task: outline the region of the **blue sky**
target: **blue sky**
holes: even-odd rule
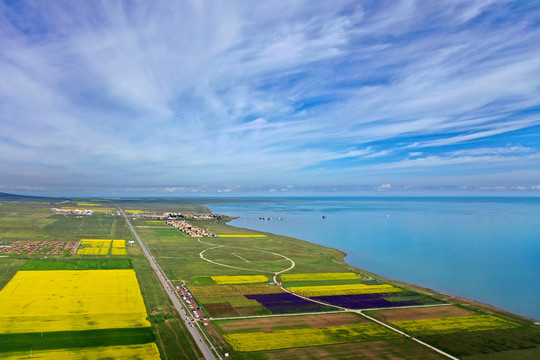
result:
[[[540,194],[540,3],[533,1],[462,0],[409,1],[35,1],[2,1],[0,11],[0,191],[20,193],[76,194],[206,195],[342,193],[491,193]]]

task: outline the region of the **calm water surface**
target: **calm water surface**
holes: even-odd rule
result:
[[[540,320],[540,198],[458,198],[417,198],[403,199],[346,199],[233,203],[208,205],[214,213],[233,215],[241,218],[231,221],[231,225],[290,236],[322,245],[339,249],[347,253],[346,261],[352,265],[386,277],[481,301],[523,316]],[[260,221],[258,217],[281,217],[285,220]]]

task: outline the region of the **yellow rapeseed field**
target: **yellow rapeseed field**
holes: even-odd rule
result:
[[[112,247],[115,248],[123,248],[127,245],[126,244],[125,240],[119,239],[115,239],[113,240],[112,241]]]
[[[160,360],[159,352],[155,343],[142,344],[119,346],[113,346],[86,348],[47,350],[27,352],[1,354],[6,356],[11,360],[25,360],[30,358],[40,360],[100,360],[104,359],[127,360],[135,359],[142,360]]]
[[[111,251],[111,255],[127,255],[127,250],[124,248],[112,248]]]
[[[224,335],[225,340],[230,343],[236,351],[258,351],[300,347],[325,345],[394,338],[401,336],[379,325],[369,323],[367,324],[360,324],[322,328],[310,328],[281,330],[269,332],[236,333]]]
[[[147,327],[151,325],[146,319],[147,315],[134,270],[86,270],[68,271],[64,270],[38,271],[18,271],[14,277],[0,292],[0,333],[25,333],[32,332],[73,331],[96,329],[140,327]]]
[[[355,284],[346,284],[344,285],[313,286],[295,287],[289,287],[288,289],[293,292],[306,296],[321,296],[344,295],[360,294],[379,293],[386,293],[403,291],[402,289],[386,284],[377,285]]]
[[[236,284],[251,283],[255,283],[268,282],[268,278],[264,275],[251,275],[230,276],[225,275],[221,276],[211,276],[212,280],[218,284]]]
[[[80,255],[105,255],[109,254],[109,250],[112,242],[114,247],[115,242],[123,242],[125,247],[125,240],[98,239],[81,239],[80,241],[82,247],[78,249],[77,254]]]
[[[101,206],[102,204],[91,203],[79,202],[76,204],[79,206]]]
[[[126,213],[131,214],[139,214],[144,212],[141,210],[125,210]]]
[[[519,324],[490,315],[474,315],[470,316],[452,317],[446,318],[424,319],[419,320],[391,322],[393,324],[412,333],[426,335],[462,331],[470,331],[487,330],[517,327]]]
[[[79,248],[77,251],[77,255],[99,255],[100,253],[100,249],[102,248],[96,248],[90,247],[88,248]]]
[[[109,239],[82,239],[80,240],[82,245],[94,247],[110,247],[113,240]]]
[[[289,281],[289,282],[298,281],[311,281],[334,280],[338,280],[359,279],[363,278],[357,274],[350,272],[344,273],[315,273],[293,274],[286,274],[282,275],[282,279],[284,282]]]

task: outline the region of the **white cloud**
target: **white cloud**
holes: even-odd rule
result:
[[[530,142],[503,148],[490,140],[521,130],[537,131],[540,93],[539,29],[533,25],[539,11],[524,11],[519,20],[509,18],[502,24],[485,15],[494,10],[504,14],[504,1],[382,1],[370,6],[353,1],[309,2],[176,2],[160,1],[123,4],[108,1],[83,3],[30,3],[17,10],[6,3],[0,4],[0,76],[0,165],[10,173],[0,176],[1,183],[37,185],[44,181],[60,185],[73,178],[89,185],[106,186],[115,182],[158,185],[167,192],[185,191],[173,184],[201,183],[272,183],[279,189],[286,185],[327,181],[348,182],[347,175],[369,170],[375,172],[488,163],[504,172],[508,163],[538,168],[538,153]],[[409,149],[409,159],[397,159],[402,149]],[[467,144],[442,152],[438,148]],[[483,27],[471,21],[483,17]],[[188,191],[204,191],[194,186]]]

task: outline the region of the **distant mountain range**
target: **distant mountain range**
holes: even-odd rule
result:
[[[54,200],[56,201],[64,198],[50,197],[37,196],[25,195],[21,195],[5,193],[0,192],[0,201],[10,201],[8,200],[17,201],[23,201],[28,200],[26,201],[35,200]]]

